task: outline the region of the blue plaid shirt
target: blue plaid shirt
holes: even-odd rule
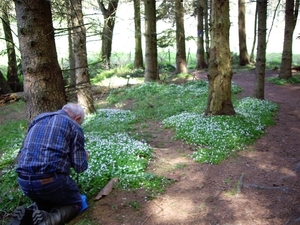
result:
[[[25,175],[35,175],[55,172],[60,173],[69,174],[71,166],[78,173],[82,172],[87,169],[88,166],[86,153],[84,147],[84,136],[82,128],[74,120],[73,121],[63,109],[56,112],[44,113],[36,117],[29,126],[27,134],[19,156],[16,172]]]

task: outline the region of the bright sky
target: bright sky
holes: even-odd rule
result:
[[[114,30],[112,55],[115,52],[120,52],[131,53],[132,57],[134,54],[134,34],[133,7],[132,3],[120,3],[118,8],[116,25]],[[283,45],[284,25],[284,19],[282,16],[281,21],[276,21],[272,29],[271,35],[267,47],[267,53],[281,53]],[[232,3],[231,0],[230,11],[230,19],[232,23],[230,34],[230,47],[232,52],[238,52],[238,35],[237,12],[237,3]],[[255,3],[246,6],[246,9],[249,14],[246,15],[247,45],[248,52],[251,53],[253,39]],[[192,36],[196,38],[197,32],[197,24],[196,17],[186,16],[185,21],[185,28],[186,36]],[[56,43],[59,61],[62,57],[66,58],[68,54],[68,46],[66,43],[68,37],[61,37],[56,39]],[[100,51],[100,47],[101,43],[99,39],[95,41],[96,37],[92,39],[88,39],[87,46],[89,56],[93,54],[98,55]],[[294,32],[293,49],[293,54],[300,54],[300,40],[295,38],[300,34],[300,22],[298,18],[298,24]],[[192,54],[196,54],[196,45],[195,41],[188,41],[186,44],[186,50]],[[157,32],[159,32],[170,27],[170,24],[164,24],[160,22],[157,26]],[[7,60],[6,56],[0,56],[0,64],[5,64]],[[269,14],[267,25],[270,28],[273,15]],[[5,49],[5,42],[0,39],[0,48]],[[100,14],[96,16],[102,21],[102,17]],[[142,22],[142,30],[144,27],[143,20]],[[174,47],[173,51],[175,51]]]

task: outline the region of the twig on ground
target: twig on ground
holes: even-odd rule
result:
[[[296,191],[296,190],[291,188],[285,187],[274,187],[262,186],[254,184],[245,184],[242,186],[249,188],[255,188],[259,189],[274,190],[289,191]]]
[[[241,193],[241,191],[243,184],[244,173],[242,173],[239,180],[238,186],[237,189],[238,187],[237,194],[239,194]]]
[[[297,164],[294,170],[298,177],[300,174],[300,162],[298,163]]]
[[[152,214],[149,214],[141,224],[141,225],[145,224],[145,222],[155,213],[150,213]],[[159,206],[159,205],[154,202],[153,203],[161,209],[159,211],[154,214],[156,214],[161,213],[159,212],[163,211],[163,208]]]

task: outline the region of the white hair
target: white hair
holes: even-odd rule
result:
[[[83,108],[79,105],[74,103],[69,103],[65,105],[62,108],[62,109],[72,113],[75,117],[79,116],[81,117],[81,121],[80,122],[82,123],[84,119],[85,115]]]

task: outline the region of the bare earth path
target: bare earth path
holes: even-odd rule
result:
[[[160,124],[151,122],[141,132],[150,137],[148,141],[155,151],[155,157],[148,170],[154,173],[173,177],[178,180],[166,189],[165,193],[150,201],[145,198],[146,194],[140,190],[133,192],[119,192],[115,190],[108,196],[97,202],[91,203],[89,209],[74,220],[72,224],[81,223],[87,216],[96,224],[115,225],[119,224],[134,225],[169,225],[173,224],[198,225],[285,225],[300,224],[300,194],[299,190],[300,162],[299,148],[300,144],[300,128],[299,124],[300,114],[300,84],[294,85],[277,86],[267,82],[265,88],[265,98],[279,104],[280,109],[274,126],[267,128],[265,135],[254,144],[230,159],[225,161],[218,165],[199,164],[192,161],[187,155],[193,152],[190,147],[179,141],[172,140],[173,135],[171,131],[162,129]],[[252,96],[254,80],[254,71],[234,73],[233,81],[244,89],[240,97]],[[206,79],[206,74],[198,73],[197,79]],[[267,76],[276,76],[275,71],[268,71]]]

